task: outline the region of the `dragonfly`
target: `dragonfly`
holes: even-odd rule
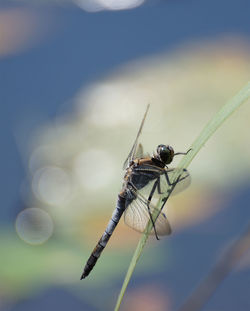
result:
[[[142,146],[139,142],[140,135],[149,109],[149,104],[145,112],[133,145],[123,166],[125,173],[122,188],[118,196],[116,207],[108,224],[103,234],[91,254],[85,265],[80,279],[86,278],[92,270],[108,242],[123,214],[125,223],[138,232],[144,232],[150,220],[153,226],[150,234],[154,234],[157,240],[161,236],[171,234],[171,227],[165,214],[162,210],[170,195],[173,195],[185,189],[190,183],[190,175],[186,169],[177,170],[176,168],[168,168],[168,166],[176,155],[186,155],[191,149],[186,152],[177,152],[176,154],[171,146],[162,144],[157,146],[156,151],[152,156],[144,155]],[[157,207],[159,211],[155,220],[153,220],[153,214]],[[160,208],[156,204],[161,197],[161,204]],[[177,176],[174,182],[170,183],[174,176]]]

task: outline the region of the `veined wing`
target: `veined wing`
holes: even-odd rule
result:
[[[124,220],[127,225],[139,232],[144,232],[147,224],[150,219],[149,209],[152,216],[160,197],[162,200],[162,204],[159,208],[161,209],[165,205],[164,198],[169,198],[169,183],[175,173],[179,180],[174,187],[174,189],[171,193],[171,195],[175,195],[189,186],[191,179],[187,170],[183,169],[178,172],[177,169],[163,169],[149,165],[143,165],[138,168],[137,173],[151,175],[156,177],[151,179],[144,187],[139,190],[131,190],[135,196],[135,198],[127,207],[124,214]],[[155,228],[158,235],[169,235],[171,232],[171,228],[166,216],[161,210],[155,224]],[[150,234],[154,234],[153,228]]]
[[[145,157],[144,150],[143,152],[143,147],[141,143],[139,143],[135,152],[134,158],[141,158]]]
[[[139,232],[144,232],[145,229],[150,219],[148,208],[149,207],[151,214],[155,211],[156,207],[153,203],[148,201],[143,195],[141,195],[139,191],[136,191],[138,197],[132,201],[127,207],[124,214],[124,222],[133,229]],[[171,228],[166,216],[164,213],[160,212],[159,216],[155,222],[155,228],[158,235],[167,235],[171,234]],[[156,234],[152,228],[150,235]]]
[[[165,169],[166,173],[164,175],[166,176],[161,175],[160,181],[160,191],[164,193],[166,193],[166,191],[169,185],[168,183],[167,176],[169,179],[170,182],[173,178],[173,174],[174,175],[176,176],[178,181],[174,187],[173,192],[172,190],[171,195],[175,195],[184,190],[191,184],[191,177],[189,173],[186,169],[179,169],[175,168],[173,169]]]
[[[178,181],[175,185],[171,195],[177,194],[185,189],[189,186],[191,182],[191,178],[189,172],[185,169],[178,169],[176,168],[166,169],[147,164],[145,164],[135,168],[135,173],[143,175],[150,176],[151,179],[143,189],[144,196],[147,198],[149,195],[157,178],[158,180],[157,187],[155,191],[154,196],[158,196],[165,193],[168,194],[168,189],[172,182],[173,184],[173,180],[174,174]]]
[[[138,147],[138,141],[139,137],[141,134],[145,119],[149,108],[149,104],[148,103],[146,110],[144,114],[144,116],[141,122],[140,127],[137,134],[135,141],[130,152],[123,165],[123,169],[126,169],[129,165],[132,160],[136,157],[136,154],[138,150],[137,145]]]

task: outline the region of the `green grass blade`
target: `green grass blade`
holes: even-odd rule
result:
[[[195,156],[216,130],[221,126],[223,122],[245,102],[250,96],[250,82],[248,82],[236,95],[223,106],[207,124],[193,143],[190,148],[192,148],[192,151],[188,153],[185,157],[183,157],[178,166],[180,168],[186,168],[191,162]]]
[[[212,135],[232,113],[244,103],[250,96],[250,82],[248,82],[246,86],[241,89],[236,95],[223,106],[207,124],[193,143],[190,148],[192,149],[188,154],[184,156],[177,167],[177,168],[181,170],[188,167],[188,166],[199,151],[202,147]],[[126,275],[114,310],[117,311],[119,310],[122,300],[131,277],[137,263],[144,247],[148,238],[148,236],[152,229],[152,224],[153,223],[149,222],[138,244],[133,256]],[[162,202],[160,197],[158,202],[157,207],[153,214],[153,219],[156,219],[159,213],[159,209]],[[179,178],[178,174],[178,170],[176,170],[177,174],[173,174],[171,181],[172,183]],[[169,186],[168,192],[171,193],[174,187],[173,186]]]
[[[145,245],[148,238],[148,235],[144,233],[143,234],[137,246],[135,251],[128,269],[122,286],[117,302],[115,307],[115,311],[118,311],[120,307],[121,302],[125,293],[127,286],[132,275],[138,260]]]

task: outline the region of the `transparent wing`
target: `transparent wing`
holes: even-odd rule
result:
[[[124,220],[126,224],[135,230],[140,232],[144,231],[148,222],[150,218],[148,207],[148,205],[151,213],[153,213],[156,207],[155,207],[161,195],[162,201],[162,208],[164,205],[164,198],[168,198],[169,194],[168,190],[169,188],[169,183],[173,177],[173,173],[179,179],[170,195],[175,195],[189,186],[191,179],[188,171],[184,169],[180,170],[175,169],[163,169],[156,167],[148,165],[142,165],[136,172],[153,176],[157,176],[156,178],[152,178],[144,187],[139,190],[132,190],[136,198],[128,205],[125,211],[124,216]],[[171,232],[171,228],[166,216],[162,211],[154,224],[158,235],[169,235]],[[157,185],[153,193],[152,190],[157,180]],[[149,203],[148,199],[151,193],[152,198]],[[154,234],[154,230],[152,228],[151,234]],[[136,188],[136,185],[133,186]]]
[[[178,181],[175,186],[173,192],[172,190],[171,195],[177,194],[185,189],[189,186],[191,182],[191,178],[189,172],[185,169],[176,169],[178,168],[165,169],[150,165],[142,165],[135,169],[136,173],[148,176],[152,176],[151,179],[143,189],[143,195],[148,198],[154,183],[157,178],[159,179],[158,185],[154,195],[158,200],[159,195],[166,193],[166,196],[168,193],[168,189],[171,184],[173,177],[178,178]],[[134,185],[136,189],[139,186]]]
[[[135,153],[135,158],[143,158],[144,156],[143,147],[141,143],[140,143],[137,148],[136,152]]]
[[[153,213],[156,207],[151,202],[150,205],[148,202],[143,196],[138,193],[137,194],[137,198],[132,201],[128,206],[125,211],[124,216],[124,222],[130,227],[135,230],[139,232],[144,232],[150,218],[147,205],[149,204],[149,208],[150,208],[151,213]],[[171,234],[171,228],[165,214],[161,212],[158,217],[155,223],[155,228],[158,236],[159,235],[167,235]],[[150,234],[154,236],[154,231],[153,228]]]
[[[139,129],[134,143],[130,152],[123,165],[123,169],[126,169],[129,165],[132,160],[136,157],[138,142],[139,137],[141,134],[144,123],[149,107],[149,105],[147,105],[146,112],[145,110],[144,116],[141,122],[140,128]]]
[[[186,169],[182,169],[180,170],[176,168],[172,169],[165,169],[166,173],[160,177],[160,189],[161,193],[166,193],[166,191],[168,187],[168,183],[167,176],[170,182],[174,175],[175,173],[177,177],[177,179],[180,175],[179,180],[175,186],[173,191],[172,191],[171,195],[175,195],[184,190],[190,185],[191,181],[191,177],[189,173]]]

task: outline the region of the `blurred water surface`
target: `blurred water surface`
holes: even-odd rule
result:
[[[2,154],[2,195],[0,249],[0,307],[4,310],[62,309],[112,310],[133,251],[140,236],[124,225],[121,221],[100,260],[88,279],[79,282],[82,267],[99,237],[103,232],[113,210],[123,176],[122,165],[133,142],[146,106],[150,102],[150,108],[141,139],[145,151],[151,154],[159,143],[171,144],[176,151],[186,151],[199,132],[217,110],[249,80],[250,65],[249,50],[249,21],[243,18],[249,8],[245,1],[199,2],[148,1],[131,4],[130,10],[98,12],[94,10],[80,10],[87,2],[76,7],[69,3],[32,6],[28,1],[21,3],[4,1],[0,8],[0,37],[2,120],[3,130],[1,134],[4,150]],[[209,272],[222,250],[241,234],[249,219],[249,165],[250,147],[248,143],[250,107],[247,103],[233,115],[204,147],[189,168],[193,183],[186,191],[170,200],[166,211],[173,230],[172,236],[157,241],[152,237],[137,267],[124,301],[123,310],[175,310],[187,297],[203,277]],[[246,255],[241,263],[215,294],[204,310],[235,310],[236,305],[246,311],[249,305],[247,290],[250,257]]]

